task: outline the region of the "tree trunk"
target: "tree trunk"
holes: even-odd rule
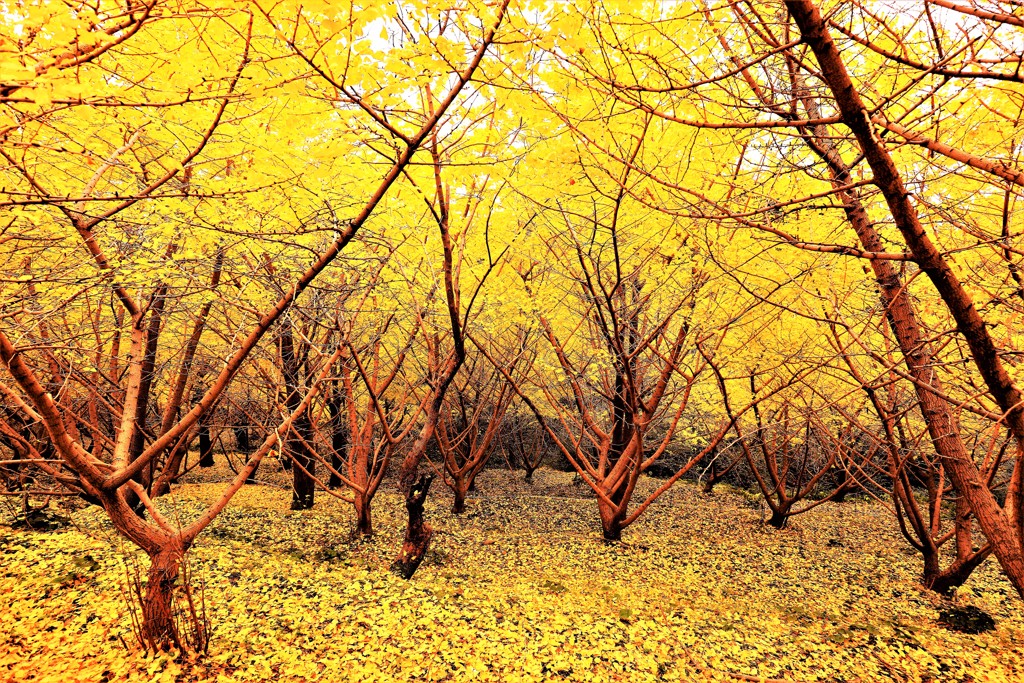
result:
[[[292,466],[293,476],[293,499],[291,505],[292,511],[313,508],[315,489],[315,461],[309,450],[312,446],[313,435],[309,412],[305,412],[292,423],[292,432],[285,441],[283,462]],[[291,325],[286,321],[282,327],[279,343],[283,375],[287,392],[285,403],[289,411],[293,411],[301,404],[300,384],[300,360],[296,353]]]
[[[772,514],[767,523],[774,528],[781,530],[787,525],[789,516],[788,512],[790,508],[786,507],[785,508],[775,509],[772,510]]]
[[[208,424],[204,422],[201,422],[198,429],[199,447],[200,459],[199,466],[205,468],[211,467],[215,465],[213,453],[212,441]]]
[[[931,559],[926,553],[923,581],[924,586],[942,595],[947,595],[965,583],[972,573],[992,553],[990,544],[980,551],[973,548],[973,527],[972,514],[965,498],[961,495],[956,502],[955,538],[956,546],[956,559],[944,570],[940,570],[938,552],[932,552],[936,559]]]
[[[846,496],[856,490],[857,486],[854,479],[850,475],[848,471],[844,469],[842,473],[843,478],[831,499],[833,503],[842,503],[846,502]]]
[[[338,472],[341,472],[345,462],[344,457],[348,444],[348,430],[342,427],[336,427],[332,435],[332,453],[330,459],[332,469]],[[328,483],[328,487],[332,490],[342,487],[343,483],[340,477],[335,472],[331,472]]]
[[[135,412],[135,425],[129,447],[129,461],[135,461],[145,448],[145,437],[150,396],[155,373],[155,362],[166,298],[167,286],[162,284],[155,290],[152,304],[149,324],[147,328],[139,389]],[[135,478],[146,487],[150,484],[151,480],[141,477]]]
[[[293,498],[291,506],[292,510],[310,509],[314,506],[315,484],[315,458],[308,452],[312,441],[312,427],[308,416],[304,415],[294,421],[293,427],[300,437],[288,442],[293,461]]]
[[[247,462],[249,456],[252,452],[252,447],[250,431],[251,426],[248,417],[244,414],[239,418],[241,421],[233,427],[233,431],[236,441],[236,448],[238,452],[244,454]],[[258,464],[246,479],[245,484],[250,485],[256,484],[256,474],[259,468]]]
[[[452,510],[453,514],[461,514],[465,512],[465,499],[467,488],[463,482],[456,480],[454,483],[453,490],[454,498]]]
[[[936,549],[925,549],[924,554],[924,567],[921,585],[941,595],[947,596],[964,584],[976,568],[987,558],[990,553],[988,549],[978,552],[973,552],[966,556],[960,556],[943,571],[940,566],[940,552]]]
[[[533,482],[533,477],[535,469],[528,466],[526,467],[525,482],[531,485]]]
[[[429,545],[433,532],[432,527],[424,521],[423,508],[426,497],[433,479],[433,475],[420,475],[418,479],[410,489],[406,496],[406,505],[408,513],[408,523],[402,547],[398,556],[391,566],[392,571],[406,579],[410,579],[421,563]]]
[[[240,424],[235,426],[233,430],[236,440],[236,447],[239,453],[247,455],[251,452],[251,447],[250,443],[248,425],[244,424]]]
[[[371,501],[365,498],[357,493],[355,497],[355,506],[357,515],[356,528],[356,534],[367,537],[374,535],[373,534],[371,511]]]
[[[702,491],[705,495],[712,495],[715,484],[718,482],[719,474],[718,474],[716,462],[713,460],[711,464],[709,475],[704,484]],[[715,457],[717,449],[716,449],[711,452],[711,457]]]
[[[252,471],[246,479],[245,484],[249,485],[253,485],[257,484],[256,475],[259,468],[259,463],[255,466]]]
[[[181,552],[177,549],[161,551],[150,557],[151,564],[148,572],[146,590],[142,603],[142,633],[149,647],[154,650],[168,650],[173,646],[182,647],[175,624],[173,599],[175,584],[178,578],[181,559]]]
[[[923,560],[924,562],[921,582],[924,587],[931,589],[935,584],[937,579],[941,573],[940,562],[940,554],[937,549],[926,545],[922,551]]]
[[[170,493],[172,484],[178,483],[178,479],[181,475],[181,470],[187,459],[189,450],[193,441],[197,435],[199,424],[192,429],[186,432],[170,446],[166,462],[162,467],[159,475],[153,483],[150,498],[155,498]]]
[[[599,513],[602,525],[602,532],[603,540],[607,542],[617,542],[621,540],[622,530],[622,515],[616,513],[616,509],[612,506],[599,499],[598,503]]]
[[[966,562],[956,561],[945,570],[929,577],[926,572],[924,586],[941,595],[948,595],[965,583],[973,571],[988,556],[987,552],[971,558],[972,559]]]

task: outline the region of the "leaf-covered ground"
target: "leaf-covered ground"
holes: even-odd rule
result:
[[[74,513],[75,527],[48,533],[0,529],[0,681],[212,680],[479,681],[597,681],[756,680],[761,677],[800,681],[1024,681],[1024,618],[1018,598],[990,560],[959,593],[955,602],[979,607],[996,618],[997,630],[976,636],[947,631],[936,623],[943,602],[914,583],[920,562],[897,537],[884,510],[867,502],[822,505],[780,533],[760,523],[760,511],[740,493],[722,487],[711,500],[686,483],[675,489],[625,533],[625,542],[608,546],[600,540],[594,504],[563,473],[541,470],[533,487],[504,472],[485,472],[464,517],[451,516],[446,492],[435,489],[427,514],[438,531],[433,548],[411,583],[386,571],[400,538],[399,498],[382,492],[375,508],[376,538],[352,542],[350,506],[321,494],[314,511],[288,512],[289,492],[272,486],[247,486],[203,536],[191,556],[192,573],[202,582],[214,633],[209,656],[198,661],[147,656],[124,647],[133,642],[122,593],[129,553],[94,509]],[[185,484],[165,505],[185,519],[220,492],[218,483]]]

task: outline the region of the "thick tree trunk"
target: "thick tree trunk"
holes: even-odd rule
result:
[[[964,584],[977,566],[987,557],[988,552],[978,558],[973,558],[965,562],[956,561],[945,570],[931,576],[926,573],[924,579],[924,585],[935,592],[944,595],[948,595]]]
[[[835,503],[842,503],[846,502],[846,497],[851,493],[857,489],[857,485],[854,480],[850,475],[848,471],[843,470],[842,474],[843,478],[839,486],[836,490],[831,499]]]
[[[457,366],[450,366],[447,373],[447,381],[435,389],[435,395],[429,406],[419,435],[402,462],[398,479],[399,489],[405,494],[408,519],[403,544],[391,567],[392,571],[407,579],[412,577],[427,551],[432,535],[432,528],[423,521],[423,507],[433,476],[418,474],[418,467],[435,432],[438,421],[438,412],[444,397],[440,389],[445,389],[457,370]]]
[[[767,522],[771,526],[780,530],[786,527],[789,518],[788,509],[783,509],[775,510],[773,509],[770,517]]]
[[[402,547],[398,556],[391,566],[392,571],[406,579],[410,579],[421,563],[427,550],[433,534],[433,528],[424,521],[423,508],[426,497],[433,479],[433,475],[420,475],[406,495],[406,505],[408,513],[408,522]]]
[[[959,557],[943,571],[940,566],[940,554],[938,550],[926,548],[924,552],[924,567],[921,585],[941,595],[948,595],[965,583],[976,568],[987,558],[990,553],[987,549],[980,552],[973,552],[968,555]]]
[[[533,476],[536,468],[532,468],[528,466],[526,467],[525,482],[531,485],[533,482]]]
[[[150,557],[151,564],[148,572],[146,590],[142,600],[142,633],[149,647],[154,650],[167,650],[173,647],[182,647],[176,627],[174,611],[174,594],[175,584],[178,578],[181,559],[181,552],[177,549],[161,551]]]
[[[991,545],[986,545],[984,549],[978,550],[973,547],[973,526],[972,515],[965,499],[962,495],[956,502],[955,538],[956,548],[956,559],[944,570],[940,570],[938,552],[932,552],[936,559],[932,560],[926,553],[923,581],[924,586],[942,595],[947,595],[965,583],[975,569],[987,558],[991,551]]]
[[[372,519],[371,512],[371,501],[362,496],[357,493],[355,497],[355,506],[357,515],[356,526],[356,534],[368,537],[373,535]]]
[[[461,514],[465,512],[465,500],[467,489],[463,482],[457,481],[454,482],[453,491],[454,497],[452,511],[455,514]]]
[[[609,542],[617,542],[621,540],[622,534],[622,514],[618,514],[615,508],[599,498],[598,502],[599,514],[602,526],[602,536],[604,541]]]
[[[940,559],[940,554],[938,550],[934,548],[926,546],[922,551],[923,561],[924,561],[921,582],[924,587],[931,589],[934,587],[938,578],[941,574]]]

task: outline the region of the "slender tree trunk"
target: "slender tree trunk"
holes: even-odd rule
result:
[[[145,334],[138,389],[134,412],[134,423],[129,444],[127,457],[129,462],[135,461],[144,450],[149,400],[155,373],[155,361],[162,322],[162,315],[166,298],[167,286],[160,284],[154,292],[149,321]],[[148,466],[132,478],[148,489],[152,485],[154,462]],[[129,505],[141,516],[145,511],[141,501],[134,491],[128,491],[127,498]],[[55,387],[51,393],[58,395]]]
[[[313,432],[308,412],[304,412],[293,422],[291,435],[285,441],[286,456],[284,460],[292,465],[293,481],[293,498],[291,506],[292,511],[313,508],[315,491],[315,461],[308,449],[312,447]],[[287,321],[283,324],[279,340],[283,374],[287,393],[285,402],[288,409],[293,412],[302,401],[299,387],[300,361],[296,353],[291,325]]]
[[[955,459],[963,464],[969,456],[959,431],[959,423],[948,403],[925,387],[933,387],[940,393],[943,389],[941,380],[933,371],[934,358],[932,348],[925,336],[904,282],[891,263],[876,258],[871,264],[886,312],[887,322],[897,341],[910,374],[915,380],[915,389],[936,452],[945,463]],[[929,546],[930,540],[921,537],[923,562],[922,585],[943,594],[962,584],[980,562],[962,562],[945,570],[941,570],[941,554],[938,549]],[[871,251],[884,251],[884,246],[878,233],[868,219],[866,210],[855,191],[845,191],[839,195],[845,206],[847,215],[863,247]],[[851,183],[849,168],[819,130],[809,141],[812,147],[828,164],[833,174],[835,186]],[[934,501],[939,494],[935,478],[926,469],[917,473],[917,478],[925,482],[929,492],[929,501]],[[856,488],[856,483],[844,487],[833,500],[842,503],[848,491]],[[958,518],[967,501],[962,496],[958,502]],[[911,459],[905,465],[912,470],[918,461]],[[844,471],[846,482],[852,481],[848,473]]]
[[[314,505],[315,485],[315,459],[309,451],[313,437],[312,426],[308,416],[304,415],[294,421],[293,427],[300,436],[289,442],[292,448],[293,466],[293,500],[291,506],[293,510],[311,509]]]
[[[345,456],[348,445],[348,430],[340,426],[336,426],[332,435],[332,443],[331,466],[336,472],[341,472],[345,462]],[[328,486],[332,490],[342,487],[343,483],[340,477],[335,472],[331,472],[329,479]]]
[[[709,474],[701,491],[706,495],[712,495],[714,487],[718,481],[719,474],[718,474],[716,462],[712,461]],[[716,456],[716,452],[714,449],[711,454],[712,459]]]
[[[259,468],[259,462],[257,464],[246,479],[245,484],[248,485],[253,485],[257,484],[256,475]]]
[[[194,430],[186,433],[170,447],[166,462],[161,469],[160,474],[152,484],[151,498],[162,496],[170,492],[172,484],[177,483],[178,478],[192,441],[198,432],[198,424]]]
[[[151,309],[149,325],[147,329],[145,348],[142,363],[141,380],[135,414],[135,426],[129,448],[129,461],[135,461],[145,448],[145,432],[147,428],[147,422],[149,402],[153,381],[155,377],[155,363],[162,322],[162,315],[166,299],[167,285],[160,285],[155,292]],[[147,486],[151,480],[141,482]]]
[[[238,452],[246,456],[246,461],[252,452],[251,433],[251,426],[248,416],[244,413],[237,419],[241,420],[233,429],[236,440],[236,447]],[[258,463],[244,482],[248,485],[252,485],[256,484],[256,475],[259,468]]]
[[[233,429],[236,440],[236,447],[239,453],[247,455],[251,452],[251,449],[249,435],[249,428],[248,424],[238,424]]]
[[[198,430],[199,448],[200,457],[199,466],[205,468],[212,467],[215,463],[213,453],[212,441],[208,423],[204,420],[200,422]]]

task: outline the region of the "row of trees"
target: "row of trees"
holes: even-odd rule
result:
[[[115,527],[152,560],[143,601],[143,635],[156,648],[176,641],[172,598],[183,555],[272,454],[293,470],[293,508],[311,508],[318,489],[352,500],[360,533],[372,533],[371,504],[393,460],[409,521],[394,570],[411,578],[433,535],[422,509],[436,472],[454,489],[457,510],[499,440],[512,444],[532,472],[543,446],[561,454],[594,495],[605,539],[614,540],[679,479],[702,469],[710,485],[742,464],[767,502],[773,526],[858,487],[889,507],[906,540],[923,555],[923,583],[942,592],[961,583],[990,553],[1024,595],[1024,410],[1014,372],[1023,287],[1013,221],[1019,188],[1020,58],[1013,51],[1023,23],[1010,4],[929,0],[909,8],[870,3],[593,3],[521,7],[511,0],[440,9],[417,0],[390,7],[238,2],[218,7],[136,0],[126,4],[4,5],[0,79],[2,309],[0,435],[10,485],[26,486],[29,469],[103,507]],[[208,510],[179,527],[152,502],[213,451],[217,423],[237,425],[235,476]],[[638,488],[641,475],[659,464],[666,475],[655,489]],[[950,542],[956,558],[941,566]],[[974,544],[974,522],[987,540]]]

